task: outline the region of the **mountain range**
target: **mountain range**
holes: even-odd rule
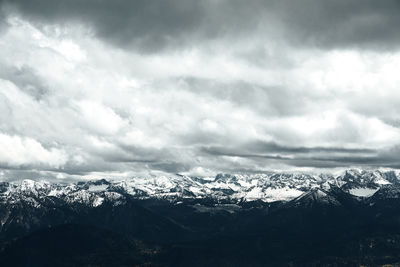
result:
[[[219,174],[214,177],[193,177],[178,175],[147,178],[133,178],[119,181],[105,179],[72,183],[25,180],[18,182],[0,182],[0,261],[12,266],[131,266],[135,264],[142,266],[266,266],[349,266],[391,264],[400,264],[400,175],[394,171],[372,171],[351,169],[338,175],[293,173],[241,174]],[[24,252],[29,258],[19,258],[14,256]],[[46,251],[54,251],[46,257]]]

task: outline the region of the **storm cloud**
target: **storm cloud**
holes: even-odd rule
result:
[[[222,172],[264,172],[272,170],[300,170],[360,167],[369,168],[398,168],[400,137],[400,79],[397,73],[400,63],[399,1],[351,1],[337,0],[268,1],[210,0],[191,1],[169,0],[164,1],[40,0],[0,0],[0,175],[1,179],[40,178],[79,179],[89,177],[123,177],[135,175],[158,175],[162,173],[177,173],[207,176]]]
[[[3,0],[3,6],[11,12],[17,12],[38,25],[55,24],[66,26],[70,23],[81,23],[91,28],[98,37],[119,47],[138,49],[143,52],[155,52],[167,48],[178,48],[195,46],[200,42],[228,37],[232,38],[265,37],[281,38],[301,46],[307,45],[323,48],[348,47],[378,49],[399,49],[400,33],[397,26],[400,21],[398,14],[400,10],[400,3],[395,0],[382,1],[336,0],[321,1],[313,0],[292,1],[272,0],[263,1],[257,0],[246,1],[232,0],[217,1],[213,0],[187,1],[174,0],[160,1],[130,1],[124,0],[110,1],[88,0],[84,1],[16,0]]]

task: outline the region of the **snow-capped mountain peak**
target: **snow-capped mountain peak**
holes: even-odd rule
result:
[[[127,196],[140,199],[147,198],[160,198],[174,201],[184,198],[202,198],[225,199],[245,201],[261,200],[265,202],[282,201],[289,201],[296,198],[326,199],[325,194],[333,187],[339,187],[343,191],[361,197],[370,197],[382,187],[399,184],[399,177],[392,171],[377,171],[347,170],[341,175],[335,177],[327,174],[284,173],[254,174],[219,174],[213,179],[203,179],[199,177],[193,177],[182,175],[175,175],[155,177],[136,177],[118,181],[105,179],[72,183],[54,183],[43,181],[23,180],[19,182],[6,182],[0,183],[0,200],[4,202],[10,199],[16,200],[22,196],[29,196],[37,198],[65,198],[69,202],[77,202],[95,206],[107,201],[120,200]]]

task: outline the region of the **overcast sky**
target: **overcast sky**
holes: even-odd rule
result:
[[[213,175],[220,172],[261,172],[273,170],[325,170],[354,167],[375,168],[400,168],[400,2],[393,0],[301,0],[295,1],[275,0],[134,0],[0,0],[0,176],[4,179],[31,178],[112,177],[174,173],[197,175]]]

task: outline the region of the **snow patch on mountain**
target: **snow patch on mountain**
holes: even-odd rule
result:
[[[373,194],[379,190],[379,188],[371,188],[366,187],[362,188],[354,188],[349,190],[349,193],[355,196],[362,197],[369,197],[373,195]]]
[[[98,192],[105,191],[107,189],[108,185],[104,184],[100,185],[90,185],[88,189],[88,191],[93,192]]]

